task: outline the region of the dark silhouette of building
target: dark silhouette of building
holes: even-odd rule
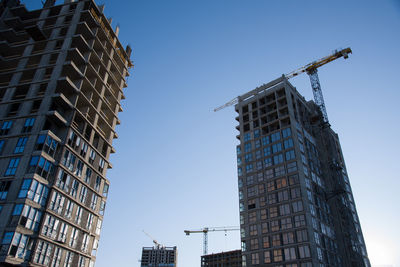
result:
[[[177,265],[177,247],[172,247],[156,246],[154,247],[143,247],[142,251],[141,266],[142,267],[176,267]]]
[[[234,251],[223,252],[214,254],[210,254],[201,256],[201,266],[204,267],[242,267],[242,263],[241,250],[232,250]]]

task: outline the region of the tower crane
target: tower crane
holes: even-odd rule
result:
[[[195,230],[184,230],[185,235],[189,235],[193,233],[203,233],[203,251],[204,255],[207,255],[208,253],[208,232],[221,231],[226,231],[224,232],[231,231],[236,231],[241,229],[239,227],[231,226],[229,227],[205,227],[201,229]]]
[[[305,72],[309,75],[311,84],[313,91],[314,100],[317,105],[320,109],[322,113],[324,122],[329,123],[325,105],[320,84],[317,71],[318,68],[328,63],[341,57],[344,57],[346,60],[352,51],[349,47],[341,50],[336,50],[330,55],[322,58],[316,61],[314,61],[302,67],[283,76],[287,79],[289,79],[298,75]],[[215,112],[220,110],[226,107],[237,104],[241,98],[240,96],[233,99],[227,103],[219,107],[214,109]],[[246,94],[246,95],[255,94],[259,92],[258,88]],[[269,86],[276,85],[273,84]]]
[[[144,234],[145,234],[151,239],[152,239],[153,242],[156,248],[159,249],[161,247],[165,247],[156,241],[153,237],[143,230],[142,230]]]

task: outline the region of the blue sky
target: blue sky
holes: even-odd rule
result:
[[[108,174],[111,184],[96,266],[139,266],[141,246],[152,246],[152,240],[142,233],[143,229],[167,246],[178,246],[178,264],[183,267],[199,266],[202,249],[202,235],[185,236],[182,230],[206,227],[239,225],[235,150],[237,130],[233,107],[214,113],[212,109],[243,93],[330,53],[335,49],[351,46],[353,53],[347,61],[340,59],[319,69],[319,76],[330,121],[334,130],[339,133],[365,239],[372,264],[400,266],[399,191],[399,110],[400,88],[398,79],[400,67],[400,2],[394,0],[370,1],[303,1],[285,0],[279,1],[199,0],[154,0],[142,1],[105,0],[96,3],[105,5],[105,14],[113,19],[113,25],[120,24],[120,39],[124,45],[130,44],[134,51],[132,56],[135,66],[129,79],[121,119],[122,123],[117,129],[120,138],[114,142],[117,152],[111,158],[114,167]],[[209,233],[209,252],[217,252],[240,248],[239,232]],[[312,94],[308,76],[304,74],[290,81],[308,99],[312,99]],[[40,1],[24,0],[29,7],[40,6]]]

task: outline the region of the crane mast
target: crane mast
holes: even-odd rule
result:
[[[325,123],[329,123],[329,122],[325,105],[317,70],[320,67],[328,63],[341,57],[344,57],[346,60],[352,51],[349,47],[341,50],[336,50],[330,55],[322,58],[316,61],[314,61],[300,68],[283,76],[287,79],[289,79],[298,75],[305,72],[309,75],[315,103],[320,109]],[[239,96],[219,107],[214,109],[215,112],[225,108],[226,107],[237,104],[240,101],[241,97]],[[245,94],[246,96],[259,93],[259,89],[256,89]],[[263,88],[264,90],[268,88]]]

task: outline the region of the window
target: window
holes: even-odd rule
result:
[[[287,261],[291,260],[295,260],[296,258],[295,248],[291,247],[293,248],[285,248],[284,250],[285,260]]]
[[[264,146],[270,144],[270,140],[269,136],[265,136],[264,137],[263,136],[261,140],[262,140],[263,147]]]
[[[9,244],[10,244],[14,234],[14,232],[5,232],[3,236],[2,243],[1,243],[2,245]]]
[[[82,185],[81,188],[79,196],[79,200],[83,203],[85,202],[87,195],[87,191],[88,193],[87,187]]]
[[[283,204],[285,205],[280,205],[279,208],[280,216],[282,216],[290,214],[290,209],[289,204]]]
[[[39,135],[36,142],[35,149],[36,150],[42,150],[48,154],[49,155],[53,157],[58,145],[58,143],[56,140],[49,136],[43,135]]]
[[[264,254],[264,263],[271,263],[271,252],[269,251],[265,251]]]
[[[48,243],[41,240],[38,243],[33,261],[36,263],[44,265],[48,265],[50,260],[50,256],[54,245]]]
[[[81,222],[82,215],[82,211],[83,211],[81,206],[77,206],[75,217],[75,223],[79,225]]]
[[[52,162],[41,156],[32,156],[28,167],[28,173],[35,173],[47,180],[50,178],[53,172],[54,166]]]
[[[85,233],[84,234],[82,238],[82,244],[81,249],[83,252],[87,252],[89,244],[89,235]],[[80,264],[79,264],[78,266],[84,266]]]
[[[97,235],[101,235],[100,234],[102,223],[102,219],[101,221],[99,217],[97,220],[96,233]]]
[[[251,254],[251,261],[253,265],[258,265],[259,263],[259,255],[258,253],[255,253]]]
[[[9,252],[9,255],[22,259],[26,258],[30,255],[30,251],[31,243],[29,239],[29,236],[21,234],[17,232],[15,232],[14,237],[11,244]]]
[[[56,179],[56,186],[58,187],[65,192],[69,192],[69,188],[71,180],[71,176],[63,170],[61,168]]]
[[[299,258],[305,258],[310,257],[310,251],[308,246],[299,246],[298,250],[299,252]]]
[[[249,216],[249,223],[253,223],[256,222],[257,218],[255,210],[254,212],[250,212],[248,216]]]
[[[299,198],[301,196],[300,189],[299,187],[295,187],[297,188],[292,188],[291,191],[291,197],[292,199]]]
[[[50,202],[49,208],[59,214],[61,214],[63,206],[65,199],[65,197],[61,194],[56,191],[53,191],[53,193]]]
[[[268,233],[269,231],[268,227],[268,223],[266,222],[262,223],[261,226],[262,234]]]
[[[99,159],[99,164],[98,169],[100,173],[102,173],[104,169],[105,164],[105,160],[102,158]]]
[[[241,153],[241,148],[242,147],[238,146],[236,148],[237,151],[237,155],[240,155]]]
[[[281,179],[277,179],[276,182],[276,188],[278,189],[282,188],[287,187],[287,182],[286,178],[279,178]]]
[[[39,204],[43,207],[46,203],[47,198],[49,191],[48,187],[45,185],[39,182],[34,179],[24,179],[19,192],[18,197],[19,198],[27,198]]]
[[[77,194],[79,183],[78,181],[74,179],[72,182],[70,193],[70,194],[72,197],[76,197],[77,195]]]
[[[244,133],[244,142],[246,142],[250,140],[251,140],[251,136],[250,133],[246,133],[245,135]]]
[[[282,230],[291,229],[293,227],[291,218],[289,217],[287,218],[281,219],[281,228]]]
[[[272,151],[271,152],[271,147],[269,146],[270,147],[266,147],[263,149],[264,155],[264,156],[268,156],[271,155]]]
[[[72,266],[72,262],[74,257],[74,253],[70,251],[67,251],[66,256],[64,260],[64,266],[62,267],[70,267]]]
[[[294,146],[292,138],[290,138],[284,141],[284,148],[287,149],[288,149]]]
[[[86,156],[88,148],[88,144],[87,143],[83,141],[82,143],[82,147],[80,153],[80,154],[84,159]]]
[[[274,257],[274,262],[279,262],[283,260],[282,257],[282,250],[280,249],[275,250],[273,251]]]
[[[2,126],[0,130],[0,135],[8,135],[10,129],[11,129],[13,122],[14,121],[4,121]]]
[[[271,143],[275,142],[281,139],[280,132],[276,132],[276,133],[271,134]]]
[[[265,168],[269,167],[273,165],[272,160],[272,158],[265,158],[264,160],[264,164]]]
[[[60,230],[59,233],[58,238],[57,240],[63,243],[65,243],[67,235],[68,229],[68,224],[67,224],[63,222],[62,222],[60,226]]]
[[[72,213],[74,206],[74,202],[73,202],[69,200],[67,200],[64,216],[69,219],[71,219]]]
[[[94,149],[91,149],[90,155],[89,158],[89,163],[93,165],[94,161],[96,157],[96,153]]]
[[[251,186],[253,187],[249,187],[247,191],[247,196],[250,197],[256,196],[258,193],[257,186]]]
[[[89,212],[86,224],[86,229],[88,229],[90,231],[92,227],[93,223],[94,216],[91,212],[90,214]]]
[[[267,191],[270,192],[275,190],[276,189],[275,186],[275,182],[273,181],[269,181],[271,182],[267,182]]]
[[[250,224],[249,229],[250,236],[256,236],[258,233],[257,229],[257,225],[251,225]]]
[[[11,176],[15,175],[20,159],[21,158],[13,158],[11,159],[10,160],[8,166],[5,172],[4,176]]]
[[[42,229],[42,234],[52,239],[55,239],[57,235],[58,226],[59,224],[59,220],[54,217],[50,215],[46,215],[46,216]]]
[[[297,242],[300,243],[300,242],[304,242],[308,241],[307,231],[305,230],[299,230],[297,231],[296,232]]]
[[[35,118],[28,118],[25,120],[24,127],[22,129],[22,133],[26,133],[31,131],[33,127],[35,120]]]
[[[269,238],[268,236],[264,236],[263,239],[263,248],[269,248],[270,247],[270,243]]]
[[[74,165],[76,160],[76,156],[71,152],[68,150],[66,150],[64,154],[63,161],[63,165],[69,169],[71,171],[75,170],[74,169]]]
[[[280,143],[277,143],[273,145],[272,146],[272,152],[275,153],[282,151],[282,143],[278,142]]]
[[[290,150],[286,152],[285,151],[285,155],[286,161],[287,161],[295,159],[295,154],[294,150]]]
[[[291,129],[289,128],[284,129],[282,130],[282,134],[283,138],[285,138],[291,136]]]
[[[78,229],[73,227],[71,231],[70,236],[69,246],[73,247],[74,248],[77,242],[77,239],[79,231]]]
[[[250,143],[246,143],[244,147],[245,149],[245,153],[250,152],[252,149],[252,144]]]
[[[26,143],[28,139],[28,137],[22,137],[18,139],[15,149],[14,148],[14,153],[22,153],[24,150]]]
[[[270,207],[269,210],[270,218],[273,218],[278,216],[278,207],[274,206],[276,207]]]
[[[102,200],[100,203],[100,207],[99,212],[100,215],[104,215],[105,209],[106,204],[105,201]]]
[[[287,172],[289,173],[297,171],[297,163],[298,162],[294,161],[287,164]]]
[[[24,205],[24,207],[21,214],[21,218],[19,220],[19,225],[20,225],[28,229],[32,230],[36,232],[38,230],[42,212],[37,209],[32,207],[28,205]],[[19,210],[19,206],[16,211],[16,209],[14,209],[14,214],[16,214]]]
[[[2,152],[4,147],[5,141],[6,140],[0,140],[0,155]]]
[[[109,186],[108,184],[104,184],[103,191],[103,197],[107,197],[108,194]]]
[[[288,192],[287,190],[283,190],[283,191],[278,192],[278,202],[281,202],[286,201],[290,198],[288,196]]]
[[[252,153],[248,153],[250,154],[246,154],[245,157],[245,162],[249,162],[252,161]]]
[[[50,266],[51,267],[59,267],[60,265],[61,258],[63,253],[63,249],[59,247],[56,246],[52,262]]]
[[[273,161],[275,165],[282,163],[283,163],[283,154],[277,154],[279,155],[275,155],[273,158]]]
[[[303,211],[303,206],[302,201],[296,201],[298,202],[293,202],[292,204],[292,208],[294,213]]]
[[[270,223],[271,227],[271,231],[274,232],[275,232],[280,230],[279,221],[277,220],[272,221]]]
[[[289,232],[287,233],[283,233],[282,236],[282,240],[284,245],[290,244],[294,243],[294,236],[293,232]]]
[[[295,223],[295,227],[298,227],[305,226],[306,222],[305,224],[305,216],[303,215],[296,215],[298,216],[294,216]]]
[[[78,177],[81,177],[83,170],[84,163],[80,160],[78,160],[75,173]]]
[[[251,239],[250,242],[250,246],[251,250],[257,250],[259,248],[258,239]]]
[[[262,220],[266,220],[267,218],[267,210],[266,209],[262,209],[261,211],[260,209],[260,219]]]
[[[11,181],[0,181],[0,200],[4,200],[8,197],[7,196],[11,183]]]

